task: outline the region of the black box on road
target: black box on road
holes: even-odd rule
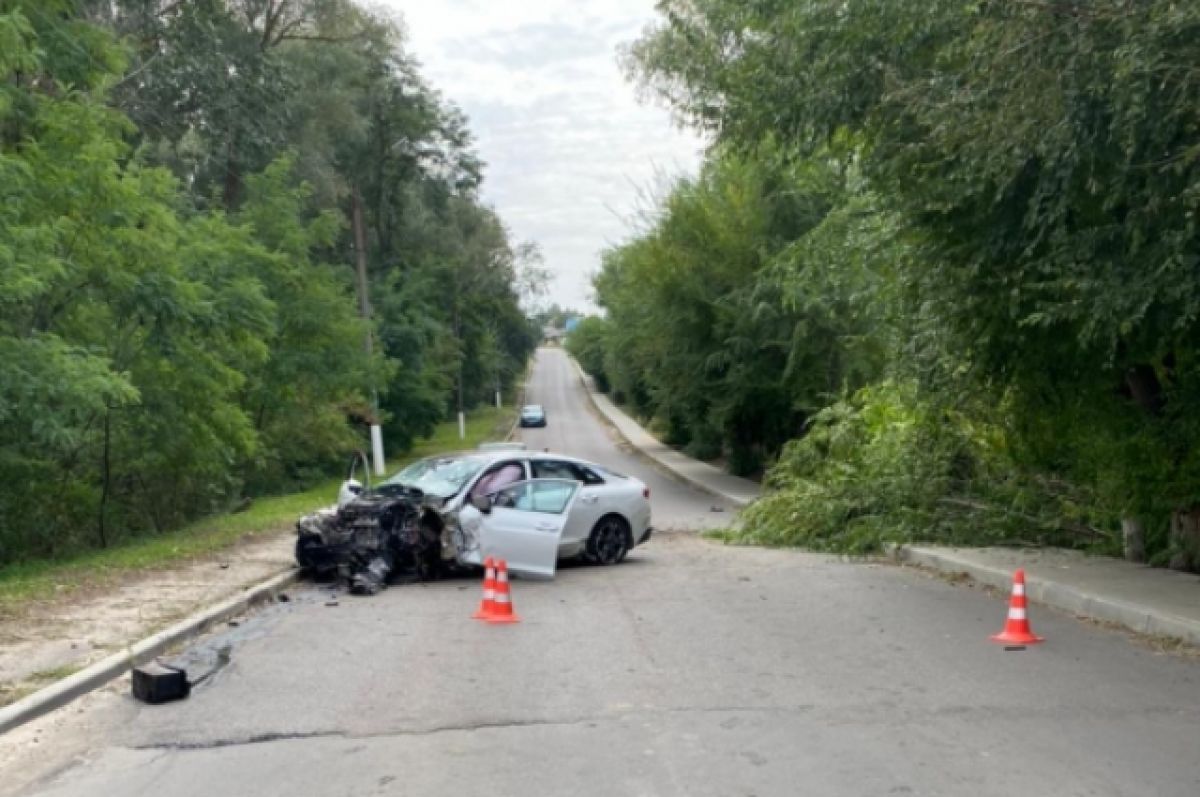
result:
[[[185,670],[155,661],[135,668],[132,672],[132,691],[135,698],[149,704],[157,704],[185,698],[190,694],[190,687]]]

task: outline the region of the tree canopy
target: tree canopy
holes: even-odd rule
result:
[[[767,526],[813,497],[796,480],[825,491],[850,471],[879,474],[878,463],[838,465],[813,430],[873,412],[902,424],[928,424],[934,436],[879,432],[877,456],[913,471],[921,450],[944,452],[942,488],[907,493],[924,518],[903,533],[938,536],[947,506],[1004,520],[1038,515],[1034,533],[1010,522],[1007,534],[1043,534],[1052,526],[1078,544],[1118,545],[1117,520],[1147,527],[1154,555],[1200,561],[1183,534],[1168,539],[1167,528],[1195,527],[1200,494],[1197,343],[1200,338],[1200,80],[1200,7],[1163,0],[1103,3],[826,0],[659,0],[659,20],[624,53],[632,80],[714,141],[704,173],[672,191],[647,229],[608,254],[596,285],[610,323],[590,336],[606,341],[605,378],[680,443],[699,435],[723,444],[698,447],[749,473],[758,458],[738,453],[747,438],[769,462],[794,438],[772,473],[794,491],[755,516]],[[883,511],[869,502],[848,506],[828,529],[853,527],[857,516]],[[873,480],[863,475],[856,489],[865,501]]]
[[[376,394],[390,444],[403,447],[463,402],[472,405],[513,380],[538,338],[519,308],[517,271],[534,251],[515,242],[477,193],[484,172],[462,114],[425,81],[405,47],[401,23],[348,0],[103,0],[0,1],[0,371],[0,563],[65,552],[171,526],[249,495],[284,489],[326,473],[362,442]],[[358,204],[370,300],[365,316],[355,291],[356,241],[352,221]]]

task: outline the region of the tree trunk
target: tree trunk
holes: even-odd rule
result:
[[[1145,561],[1145,531],[1143,523],[1136,517],[1123,518],[1121,522],[1124,547],[1124,558],[1129,561],[1141,563]]]
[[[111,435],[110,430],[110,420],[111,410],[106,409],[104,416],[103,429],[103,446],[101,466],[102,472],[102,492],[98,512],[98,530],[100,548],[107,548],[106,508],[111,485],[110,450]]]
[[[456,296],[453,314],[453,331],[460,348],[457,373],[457,396],[456,400],[457,412],[461,414],[465,411],[464,380],[464,371],[466,347],[462,339],[461,318],[457,297]]]
[[[352,209],[352,223],[356,254],[356,281],[360,313],[360,317],[365,320],[369,320],[372,315],[368,292],[366,237],[365,226],[363,216],[363,205],[360,192],[357,186],[353,189],[351,197]],[[365,349],[368,355],[372,353],[372,340],[369,330],[365,340]]]
[[[1163,391],[1162,386],[1153,368],[1147,365],[1137,365],[1127,370],[1125,377],[1125,384],[1131,396],[1137,404],[1152,415],[1157,415],[1163,410]]]
[[[351,194],[352,214],[352,223],[356,256],[356,283],[359,303],[360,317],[368,322],[371,318],[372,312],[369,295],[367,244],[362,199],[359,187],[355,185]],[[373,382],[370,387],[371,393],[371,417],[369,421],[372,427],[378,426],[380,416],[377,389]],[[373,351],[372,331],[368,326],[364,342],[365,353],[370,357]],[[382,467],[378,451],[375,447],[375,437],[376,433],[373,428],[372,433],[373,448],[377,457],[377,468]]]
[[[226,171],[224,178],[223,199],[224,207],[227,212],[232,212],[235,208],[239,198],[241,187],[241,179],[236,157],[236,145],[235,136],[231,133],[227,146]]]
[[[1196,572],[1200,571],[1200,506],[1194,506],[1185,510],[1177,510],[1173,513],[1170,526],[1170,547],[1172,554],[1169,565],[1172,569]]]

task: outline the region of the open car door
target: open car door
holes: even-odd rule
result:
[[[346,479],[341,485],[338,493],[336,505],[339,509],[352,501],[364,492],[364,482],[356,479],[356,471],[361,467],[361,472],[365,481],[365,489],[369,490],[371,486],[371,480],[370,467],[365,453],[357,450],[353,455],[349,466]]]
[[[490,556],[506,559],[509,572],[528,577],[549,579],[554,577],[559,546],[569,511],[579,490],[579,482],[563,479],[535,479],[514,483],[492,495],[490,510],[483,516],[480,528],[480,554]]]

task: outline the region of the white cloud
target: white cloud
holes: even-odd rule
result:
[[[617,62],[617,47],[634,39],[653,18],[653,0],[524,0],[520,3],[499,3],[482,0],[386,0],[405,19],[411,50],[423,64],[425,77],[469,115],[481,157],[488,163],[483,194],[519,239],[539,242],[556,281],[550,287],[550,299],[579,309],[589,307],[590,275],[598,267],[600,251],[629,234],[624,221],[638,205],[638,188],[661,183],[664,174],[694,173],[700,161],[701,139],[674,127],[665,109],[638,104],[634,88],[624,80]]]

